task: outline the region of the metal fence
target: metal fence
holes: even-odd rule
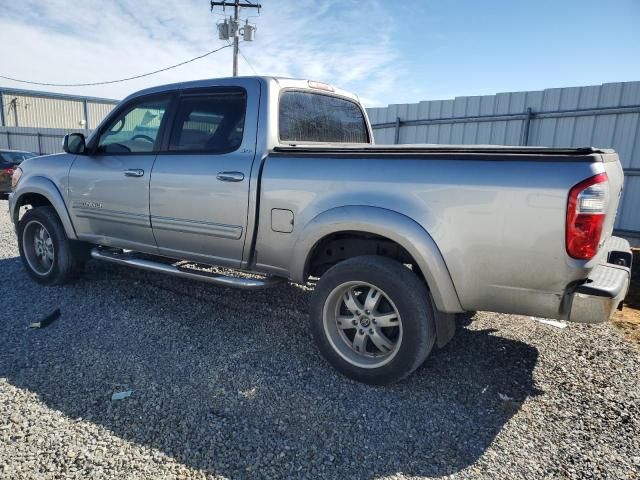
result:
[[[20,127],[0,127],[0,148],[30,151],[41,155],[60,152],[63,137],[68,133],[75,132],[80,132],[86,135],[92,132],[91,130],[83,129],[53,129]]]
[[[613,148],[618,152],[625,172],[625,187],[616,223],[617,234],[640,239],[640,82],[621,82],[593,86],[547,89],[543,91],[515,92],[484,96],[457,97],[451,100],[424,101],[412,104],[397,104],[382,108],[370,108],[367,113],[373,125],[376,144],[412,144],[419,143],[442,144],[489,144],[564,147],[591,146]]]

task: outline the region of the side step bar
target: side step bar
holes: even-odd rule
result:
[[[277,277],[266,277],[262,279],[236,277],[208,272],[202,272],[197,270],[177,266],[174,264],[167,264],[143,258],[137,258],[133,255],[116,251],[96,248],[91,249],[91,257],[94,259],[137,268],[149,271],[162,273],[184,278],[192,279],[222,286],[253,290],[271,287],[281,284],[285,279]]]

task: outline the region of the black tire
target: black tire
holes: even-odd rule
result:
[[[436,340],[434,317],[428,289],[424,282],[412,271],[398,262],[385,257],[375,256],[361,256],[345,260],[331,267],[320,279],[313,294],[310,311],[311,328],[314,339],[322,355],[333,367],[346,376],[360,382],[377,385],[383,385],[396,382],[406,377],[421,365],[429,354]],[[361,367],[346,359],[343,346],[336,348],[341,337],[331,333],[328,326],[337,315],[332,315],[333,308],[344,308],[340,306],[335,307],[335,298],[343,298],[339,293],[345,284],[348,289],[351,282],[363,282],[380,290],[388,304],[398,313],[402,331],[386,364],[377,367],[375,356],[373,366]],[[365,340],[365,354],[368,348],[374,348],[372,340]],[[325,307],[327,311],[327,323],[325,324]],[[344,340],[349,348],[348,339]],[[338,353],[341,347],[344,353]],[[359,327],[348,327],[357,330]]]
[[[20,255],[24,266],[28,274],[37,282],[43,285],[60,285],[75,279],[82,270],[86,256],[87,246],[81,243],[69,240],[54,208],[49,206],[31,208],[23,216],[19,222],[17,228],[18,243]],[[34,228],[38,228],[38,224],[44,227],[51,241],[53,259],[48,271],[44,272],[44,267],[38,271],[30,239],[30,233]],[[27,240],[25,243],[25,232],[27,232]],[[30,263],[35,263],[33,267]]]

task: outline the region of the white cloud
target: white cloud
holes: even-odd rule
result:
[[[218,39],[215,24],[223,16],[210,13],[207,0],[168,2],[160,0],[114,1],[86,0],[82,2],[25,0],[4,5],[0,24],[0,41],[4,46],[2,71],[8,76],[52,83],[81,83],[116,79],[150,71],[182,61],[223,45]],[[367,103],[388,104],[397,81],[403,74],[402,63],[392,41],[395,27],[381,4],[375,1],[367,2],[366,16],[362,16],[362,3],[348,0],[262,0],[261,17],[249,19],[258,25],[256,42],[241,44],[241,50],[259,74],[301,77],[325,81],[356,92]],[[35,87],[2,80],[2,85],[78,94],[121,98],[132,92],[149,86],[192,79],[229,76],[231,72],[231,49],[225,49],[206,58],[158,75],[118,84],[89,87]],[[240,74],[249,75],[254,71],[240,58]],[[245,9],[242,16],[256,15],[256,11]]]

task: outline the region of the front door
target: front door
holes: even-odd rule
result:
[[[240,265],[246,233],[250,176],[256,141],[256,115],[254,108],[247,112],[247,104],[259,104],[256,94],[237,87],[211,87],[200,90],[186,90],[179,96],[168,142],[159,154],[154,165],[151,179],[150,202],[151,223],[160,254],[167,256],[236,267]]]
[[[138,98],[120,107],[97,134],[87,154],[76,157],[69,174],[69,196],[73,221],[79,239],[103,245],[153,252],[156,248],[149,216],[149,181],[159,142],[159,136],[171,96],[165,95]]]

